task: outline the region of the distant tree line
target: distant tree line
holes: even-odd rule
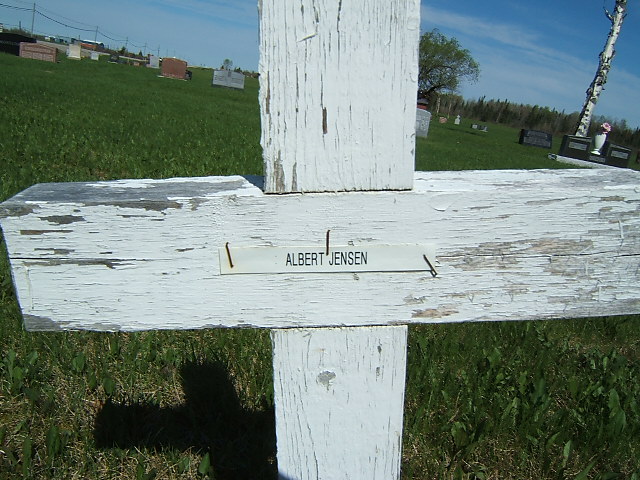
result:
[[[435,112],[432,108],[432,113],[442,115],[458,115],[480,121],[506,125],[512,127],[546,131],[554,135],[575,134],[576,127],[579,117],[579,112],[567,113],[546,107],[513,103],[507,100],[487,100],[484,96],[476,100],[465,100],[462,96],[454,94],[445,94],[440,96],[439,107]],[[606,121],[614,127],[608,138],[613,142],[630,147],[640,148],[640,128],[630,128],[625,120],[613,119],[603,116],[593,116],[588,135],[593,135],[600,125]]]

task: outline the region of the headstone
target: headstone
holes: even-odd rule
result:
[[[565,136],[559,152],[559,156],[577,159],[585,162],[585,166],[589,166],[587,162],[613,167],[627,168],[631,155],[631,149],[618,145],[606,141],[600,150],[605,154],[598,154],[591,152],[592,145],[591,138],[587,137],[581,137]]]
[[[537,147],[549,149],[552,148],[552,134],[543,131],[529,130],[525,129],[521,129],[520,134],[519,143],[523,145],[535,146]]]
[[[417,107],[416,114],[416,136],[427,138],[428,134],[429,126],[430,125],[431,113],[426,110]]]
[[[20,42],[20,57],[46,61],[55,63],[57,60],[57,54],[58,50],[54,47],[41,44],[26,42]]]
[[[169,78],[181,79],[182,80],[186,79],[187,75],[187,62],[183,60],[175,58],[163,58],[161,64],[161,76]]]
[[[627,168],[631,157],[631,149],[626,147],[614,144],[608,143],[608,145],[605,145],[605,164],[623,168]]]
[[[74,45],[68,45],[67,50],[67,57],[71,59],[80,60],[81,60],[81,46],[76,44],[72,44]]]
[[[100,56],[99,52],[93,51],[90,53],[90,56],[91,60],[96,61],[98,61]]]
[[[245,77],[243,73],[239,72],[235,72],[230,70],[223,70],[214,70],[213,73],[212,85],[238,89],[243,90],[244,88]]]
[[[488,132],[488,126],[484,125],[482,125],[478,127],[479,130],[483,132]]]
[[[148,62],[147,67],[156,69],[160,68],[160,61],[158,56],[154,55],[149,55],[148,58]]]
[[[24,42],[29,43],[36,43],[35,39],[27,36],[13,33],[9,32],[0,33],[0,52],[3,52],[18,56],[20,53],[20,44]]]
[[[478,124],[472,124],[471,127],[473,129],[477,129],[479,128]]]
[[[460,125],[461,121],[461,119],[460,115],[457,115],[454,121],[455,126],[456,125]]]
[[[591,147],[591,138],[571,135],[564,135],[562,141],[559,153],[561,156],[573,158],[581,160],[589,160],[589,151]]]
[[[448,122],[448,119],[445,117],[439,117],[439,123],[443,124]]]

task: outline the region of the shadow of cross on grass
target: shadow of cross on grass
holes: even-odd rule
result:
[[[241,405],[227,370],[223,364],[217,362],[202,364],[188,363],[181,368],[180,373],[186,398],[185,403],[179,407],[165,408],[146,403],[120,404],[108,401],[98,413],[95,422],[94,436],[97,448],[146,448],[155,450],[168,448],[187,451],[194,448],[204,453],[209,452],[215,479],[239,480],[260,478],[271,479],[277,478],[275,459],[275,420],[273,408],[258,412],[246,411]]]

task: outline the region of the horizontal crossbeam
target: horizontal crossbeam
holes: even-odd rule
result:
[[[74,329],[109,330],[185,329],[219,327],[260,327],[265,328],[375,325],[472,321],[540,319],[640,313],[640,173],[622,169],[607,171],[579,170],[416,172],[413,191],[265,195],[255,180],[237,176],[157,180],[127,180],[107,182],[35,185],[0,205],[0,217],[26,327],[31,330]],[[327,247],[352,253],[351,262],[369,261],[367,249],[393,252],[405,245],[429,245],[435,258],[420,259],[418,272],[399,266],[397,271],[348,271],[313,271],[312,257],[292,257],[294,262],[309,262],[307,272],[295,268],[272,273],[268,268],[249,274],[225,275],[221,270],[234,248],[263,247],[266,256],[274,246],[279,251],[325,252]],[[337,259],[348,263],[348,253]]]

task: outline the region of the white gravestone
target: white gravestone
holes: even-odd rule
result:
[[[214,70],[213,74],[212,85],[238,89],[243,90],[244,88],[245,77],[243,73],[239,72],[235,72],[230,70]]]
[[[158,56],[154,55],[149,55],[148,58],[148,62],[147,66],[148,68],[152,68],[159,69],[160,67],[160,60]]]
[[[27,330],[91,329],[104,331],[228,327],[272,328],[278,467],[281,479],[398,479],[400,471],[407,324],[418,323],[540,319],[640,313],[640,176],[639,172],[562,170],[413,173],[419,1],[346,2],[299,0],[262,0],[261,5],[261,110],[265,164],[265,191],[240,176],[35,185],[0,205],[0,216],[17,293]]]
[[[431,118],[431,113],[425,110],[418,108],[416,111],[416,127],[415,125],[416,136],[427,137]]]
[[[68,45],[66,53],[68,58],[77,60],[81,60],[81,46],[79,45],[74,44],[72,45]]]

